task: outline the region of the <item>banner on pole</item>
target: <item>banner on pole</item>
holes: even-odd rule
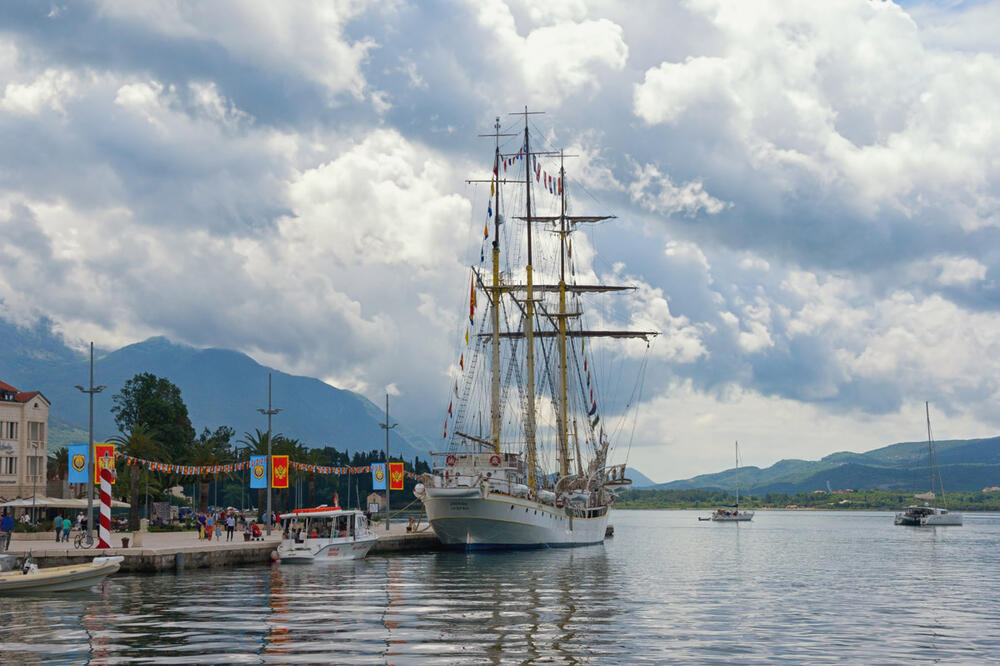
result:
[[[278,489],[288,488],[289,482],[289,455],[272,455],[272,467],[273,473],[272,484],[272,488],[280,488]]]
[[[404,490],[404,471],[402,462],[389,462],[390,490]]]
[[[267,455],[257,455],[250,458],[250,489],[260,489],[267,488]]]
[[[76,444],[67,446],[67,453],[69,466],[68,483],[87,483],[88,454],[89,444]]]
[[[95,483],[100,484],[100,474],[107,460],[110,471],[114,471],[115,467],[115,445],[106,443],[100,444],[95,443]],[[115,485],[115,475],[111,474],[111,484]]]
[[[373,463],[371,466],[373,490],[386,490],[386,478],[385,463]]]

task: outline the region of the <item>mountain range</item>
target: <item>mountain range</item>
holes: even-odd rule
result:
[[[283,373],[261,365],[245,354],[225,349],[201,349],[175,344],[162,337],[156,337],[112,351],[95,351],[94,384],[108,387],[94,398],[94,440],[101,441],[118,433],[111,414],[112,398],[136,373],[147,372],[164,377],[179,387],[195,430],[225,425],[233,427],[239,436],[254,429],[267,430],[267,420],[256,410],[267,407],[268,372],[272,374],[272,406],[283,410],[272,418],[272,430],[314,448],[328,446],[352,452],[385,448],[384,409],[361,395],[331,386],[317,379]],[[89,400],[74,387],[89,383],[89,356],[66,346],[45,320],[29,328],[19,327],[0,318],[0,334],[6,343],[0,347],[0,379],[22,390],[39,390],[50,400],[50,450],[67,443],[87,441]],[[432,442],[402,424],[390,432],[390,454],[412,460],[416,455],[427,460]]]
[[[739,487],[741,491],[757,495],[769,493],[793,493],[832,489],[869,489],[925,491],[929,489],[928,445],[926,441],[896,443],[863,453],[837,452],[815,461],[789,459],[780,461],[767,468],[743,467],[652,486],[667,489],[715,489],[732,491]],[[1000,485],[1000,437],[980,439],[938,441],[933,444],[945,490],[970,491]]]

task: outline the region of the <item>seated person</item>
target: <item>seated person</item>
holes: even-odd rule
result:
[[[251,529],[252,537],[255,539],[261,538],[262,534],[261,530],[257,522],[253,522]]]

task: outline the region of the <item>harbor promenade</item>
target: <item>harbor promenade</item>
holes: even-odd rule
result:
[[[85,562],[99,555],[123,555],[122,571],[145,572],[174,571],[188,569],[270,563],[272,553],[280,542],[281,533],[275,529],[270,537],[264,536],[260,541],[244,541],[242,533],[237,533],[230,543],[223,539],[200,540],[196,531],[170,532],[141,532],[141,545],[136,544],[132,532],[112,533],[112,548],[100,550],[96,548],[78,549],[73,546],[74,533],[69,542],[56,542],[53,534],[14,535],[7,553],[17,558],[19,564],[29,552],[41,568]],[[377,526],[374,530],[378,538],[368,557],[401,552],[428,551],[441,549],[441,544],[429,528],[422,532],[407,533],[405,524],[393,524],[390,530]],[[128,548],[122,547],[122,537],[130,540]]]

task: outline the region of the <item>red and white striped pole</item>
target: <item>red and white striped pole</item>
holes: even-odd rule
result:
[[[100,479],[100,503],[99,542],[97,547],[101,549],[106,549],[111,548],[110,538],[111,494],[111,486],[113,470],[110,456],[103,456],[102,461]]]

